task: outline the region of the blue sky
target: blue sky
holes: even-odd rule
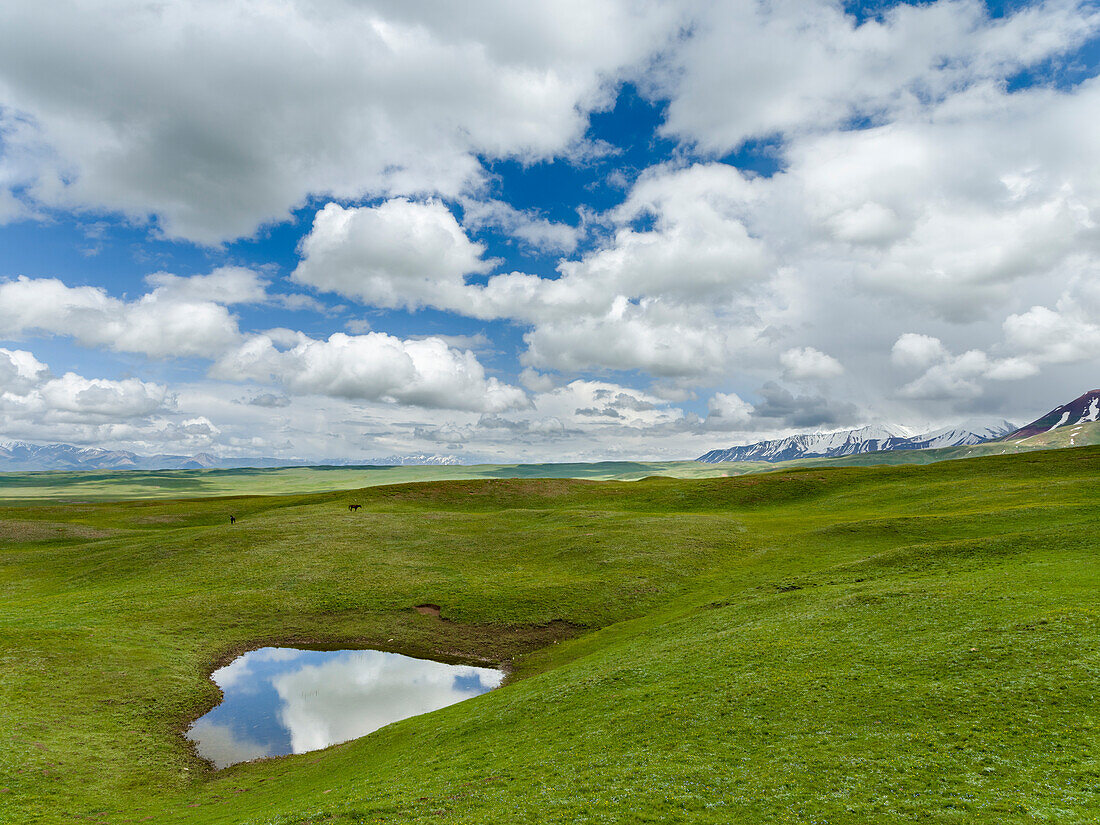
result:
[[[710,449],[784,433],[886,423],[920,430],[965,420],[1028,419],[1095,386],[1100,327],[1100,7],[1094,2],[647,2],[404,4],[388,0],[323,4],[269,0],[104,10],[78,2],[59,13],[18,1],[0,9],[0,440],[56,441],[157,452],[326,458],[442,453],[492,461],[692,457]]]

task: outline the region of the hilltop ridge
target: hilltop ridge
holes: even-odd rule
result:
[[[1017,441],[1065,427],[1094,423],[1100,421],[1100,389],[1093,389],[1083,394],[1076,399],[1054,409],[1028,424],[1006,435],[1000,440],[1009,441]]]

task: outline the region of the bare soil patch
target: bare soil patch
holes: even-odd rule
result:
[[[11,542],[15,543],[57,540],[72,540],[104,538],[119,534],[118,530],[104,529],[62,522],[0,520],[0,542]]]
[[[159,524],[182,523],[187,521],[189,517],[181,515],[163,514],[165,515],[152,515],[139,517],[134,519],[134,524]]]

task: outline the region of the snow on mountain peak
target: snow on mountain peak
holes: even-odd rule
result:
[[[1094,422],[1100,420],[1100,389],[1089,391],[1076,399],[1053,410],[1006,436],[1006,440],[1020,440],[1054,430],[1062,427]]]
[[[1014,425],[1006,421],[974,421],[925,433],[916,433],[912,429],[898,425],[873,424],[855,429],[796,435],[706,453],[696,460],[707,463],[754,460],[774,462],[813,457],[833,457],[891,450],[903,450],[972,445],[1004,435],[1014,429]]]

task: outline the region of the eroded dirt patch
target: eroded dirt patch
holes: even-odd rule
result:
[[[189,516],[170,514],[164,514],[160,515],[153,515],[137,517],[133,520],[135,524],[168,524],[183,523],[189,520]]]
[[[0,520],[0,542],[32,542],[56,540],[87,540],[111,537],[118,534],[118,530],[96,528],[88,526],[61,522]]]
[[[439,617],[441,613],[441,608],[439,605],[431,604],[422,604],[415,607],[415,608],[418,613],[425,615]]]

